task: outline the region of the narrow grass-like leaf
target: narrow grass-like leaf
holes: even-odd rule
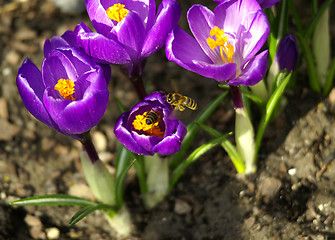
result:
[[[304,54],[307,65],[307,68],[310,86],[312,90],[318,93],[321,93],[321,88],[318,78],[316,67],[311,49],[308,45],[306,38],[299,34],[297,34],[298,39],[300,47],[302,50]]]
[[[290,0],[288,1],[288,5],[289,11],[290,11],[292,15],[299,34],[303,35],[304,29],[297,11],[293,3],[292,4],[292,0]]]
[[[224,148],[234,165],[237,172],[240,173],[244,173],[245,171],[245,165],[240,155],[236,149],[236,147],[226,138],[221,142],[221,146]],[[204,124],[198,123],[201,128],[207,132],[212,136],[216,138],[223,136],[221,133],[214,129]],[[228,136],[232,135],[232,132],[225,134]]]
[[[71,226],[75,224],[85,217],[89,214],[97,210],[110,211],[114,211],[112,212],[116,213],[115,209],[112,206],[104,204],[97,204],[93,206],[88,206],[83,208],[78,211],[77,212],[71,219],[69,223],[70,227]]]
[[[47,206],[67,206],[65,205],[74,206],[79,206],[83,207],[95,205],[97,204],[89,200],[77,197],[66,195],[44,195],[42,196],[38,196],[25,198],[20,200],[14,201],[9,204],[13,205],[22,206],[28,205]]]
[[[132,156],[129,151],[124,145],[120,144],[118,148],[116,159],[116,180],[124,170],[125,169],[126,169],[130,160]]]
[[[185,136],[181,146],[181,150],[173,155],[169,158],[169,164],[172,169],[173,170],[182,160],[187,150],[188,150],[192,143],[199,129],[199,126],[195,123],[193,122],[187,126],[187,132],[186,136]],[[203,123],[212,115],[219,105],[221,103],[228,93],[229,92],[224,92],[224,93],[220,95],[212,102],[199,114],[195,121],[202,123]]]
[[[123,185],[124,179],[127,173],[132,166],[136,160],[136,159],[129,163],[127,167],[123,169],[123,170],[117,178],[116,181],[115,191],[116,205],[117,209],[121,207],[123,203]]]
[[[328,70],[327,77],[326,76],[326,81],[323,91],[323,95],[326,96],[330,91],[333,86],[333,82],[335,73],[335,58],[333,58],[333,60]]]
[[[126,111],[125,107],[124,107],[119,99],[119,97],[118,99],[116,96],[115,101],[117,105],[117,107],[120,113],[122,113]]]
[[[317,24],[321,17],[324,13],[329,7],[333,1],[334,0],[328,0],[324,2],[313,17],[305,31],[303,35],[303,38],[307,40],[306,41],[311,38],[315,28]]]
[[[181,176],[184,172],[187,167],[208,151],[214,147],[218,144],[222,142],[227,138],[228,134],[226,134],[222,136],[212,140],[205,144],[204,144],[193,151],[186,160],[181,163],[173,172],[172,178],[169,185],[169,189],[172,189]]]
[[[136,160],[134,163],[134,167],[135,166],[138,177],[141,194],[143,194],[147,193],[148,189],[146,179],[145,169],[144,165],[144,161],[143,156],[135,154],[134,153]]]
[[[266,128],[279,101],[280,101],[281,97],[284,92],[285,88],[287,85],[289,81],[292,74],[292,72],[286,76],[282,81],[278,80],[276,80],[280,83],[273,93],[268,102],[266,106],[266,110],[261,119],[260,124],[257,131],[255,145],[255,159],[257,159],[259,148]]]
[[[254,102],[261,108],[263,108],[265,104],[262,98],[254,94],[246,88],[241,88],[241,90],[243,94],[244,95],[249,99]]]

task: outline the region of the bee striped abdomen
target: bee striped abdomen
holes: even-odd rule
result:
[[[156,123],[158,121],[159,117],[158,113],[157,113],[154,111],[149,111],[151,112],[147,113],[146,118],[146,124],[149,125]]]

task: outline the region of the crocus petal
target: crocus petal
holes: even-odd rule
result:
[[[62,52],[58,51],[54,51],[50,53],[48,58],[44,59],[41,70],[42,70],[42,76],[44,83],[46,87],[54,87],[57,83],[59,79],[70,79],[74,81],[78,78],[78,74],[74,66],[68,58]],[[54,70],[57,69],[57,71]]]
[[[115,125],[114,129],[114,133],[116,137],[126,148],[135,153],[142,155],[153,155],[153,154],[147,151],[138,144],[134,139],[131,133],[125,126],[127,122],[129,115],[130,111],[122,114],[116,122]]]
[[[116,36],[118,41],[122,44],[128,53],[131,58],[131,59],[135,60],[139,59],[139,55],[141,51],[144,39],[146,34],[145,29],[143,23],[137,14],[132,12],[129,12],[126,18],[121,21],[117,26],[113,28],[113,32]]]
[[[92,32],[83,22],[76,27],[75,31],[77,34],[77,43],[86,53],[94,58],[102,60],[106,63],[119,64],[126,64],[131,60],[129,55],[122,45],[116,41],[108,38],[98,33]]]
[[[108,97],[109,95],[108,90],[101,90],[99,91],[91,92],[86,95],[84,99],[73,101],[67,104],[67,100],[62,101],[51,96],[45,96],[44,101],[45,105],[55,122],[57,122],[61,130],[67,133],[78,134],[85,132],[89,130],[96,125],[103,115],[107,107]],[[63,111],[56,112],[56,110],[61,110]]]
[[[194,71],[195,66],[194,65],[194,60],[205,62],[211,65],[212,61],[204,52],[197,41],[187,33],[179,27],[177,26],[170,34],[167,39],[166,44],[166,55],[169,60],[175,62],[179,65],[189,70]]]
[[[180,150],[182,140],[186,134],[187,131],[185,126],[181,121],[177,121],[179,122],[176,132],[173,136],[164,137],[164,139],[156,145],[153,147],[152,151],[164,155],[169,155],[175,153],[175,152]]]
[[[236,36],[238,40],[236,44],[236,51],[237,55],[242,56],[243,60],[241,66],[243,66],[259,51],[266,41],[268,36],[270,32],[270,26],[267,18],[265,14],[261,11],[257,11],[249,14],[244,18]]]
[[[240,75],[235,79],[228,82],[227,85],[239,85],[239,84],[247,86],[252,86],[256,84],[261,80],[263,79],[265,75],[268,68],[268,60],[267,58],[268,54],[268,50],[266,50],[257,55],[252,59],[249,62]]]
[[[218,81],[225,81],[230,79],[236,75],[236,63],[223,64],[219,65],[213,63],[209,58],[203,51],[197,41],[179,27],[176,27],[169,36],[166,43],[166,54],[168,59],[175,62],[182,67],[186,69],[197,73],[203,76],[216,79]]]
[[[44,44],[43,50],[45,58],[46,57],[47,57],[51,51],[55,49],[60,47],[67,46],[68,44],[66,40],[59,36],[54,36],[51,40],[47,39],[46,40]]]
[[[106,12],[106,8],[107,10],[109,6],[105,8],[104,7],[99,0],[85,0],[85,4],[87,12],[94,28],[96,29],[96,31],[105,36],[109,36],[111,31],[114,26],[114,25],[113,21],[109,18]]]
[[[195,72],[203,76],[208,78],[212,78],[220,82],[223,82],[231,79],[235,77],[236,75],[236,67],[237,67],[235,63],[229,63],[220,65],[203,63],[203,62],[194,61],[195,67]]]
[[[148,152],[152,155],[154,154],[153,147],[154,146],[158,144],[162,139],[161,137],[153,136],[146,135],[137,133],[138,132],[133,131],[132,134],[134,139],[137,143],[138,144]]]
[[[232,33],[236,32],[244,18],[248,13],[256,11],[260,11],[261,9],[257,1],[253,0],[232,0],[223,2],[216,7],[213,11],[215,16],[214,22],[215,26],[217,26],[221,29],[228,33]]]
[[[213,51],[209,46],[207,42],[208,37],[210,37],[210,32],[213,27],[214,15],[212,11],[205,7],[201,5],[193,5],[189,10],[187,14],[187,18],[189,23],[190,30],[191,30],[195,38],[202,48],[206,55],[210,57],[213,62],[217,62],[214,60],[218,59],[222,61],[221,58],[219,51]]]
[[[281,0],[257,0],[260,5],[263,9],[268,8],[272,6]]]
[[[57,129],[55,123],[53,122],[43,104],[43,95],[45,88],[44,84],[43,84],[41,72],[39,70],[27,57],[18,71],[18,75],[16,81],[19,93],[25,106],[30,113],[36,118],[42,122],[50,127]]]
[[[147,34],[146,39],[145,37],[144,44],[142,50],[142,58],[145,58],[153,54],[159,50],[165,43],[167,36],[178,23],[180,16],[181,11],[180,6],[177,1],[173,0],[163,0],[159,7],[156,19],[154,24]]]

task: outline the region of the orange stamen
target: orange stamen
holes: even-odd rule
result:
[[[107,9],[106,12],[109,18],[118,22],[119,22],[125,18],[129,12],[129,10],[125,8],[125,5],[118,3],[117,3]]]
[[[59,79],[57,84],[55,85],[54,89],[58,91],[59,91],[60,95],[65,99],[72,100],[70,101],[75,101],[75,98],[72,96],[75,92],[74,86],[75,86],[74,82],[69,79]]]
[[[222,59],[224,63],[233,63],[234,46],[229,43],[228,40],[228,39],[223,30],[216,26],[210,30],[210,37],[207,38],[207,43],[211,49],[215,49],[213,48],[218,47],[220,48],[220,54]],[[210,38],[214,36],[215,36],[216,39]]]

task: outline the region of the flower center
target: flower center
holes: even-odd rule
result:
[[[71,100],[73,101],[76,99],[72,96],[75,92],[74,86],[75,86],[74,82],[69,79],[59,79],[57,84],[55,85],[54,89],[58,91],[59,91],[60,95],[65,99]]]
[[[216,47],[219,47],[220,49],[220,54],[222,59],[224,63],[233,63],[234,46],[229,43],[227,37],[222,29],[221,29],[216,26],[210,30],[210,37],[207,38],[207,42],[210,48],[213,49]],[[212,37],[215,36],[216,40],[215,41]]]
[[[160,113],[152,111],[149,111],[145,112],[141,115],[137,115],[132,124],[136,130],[140,131],[144,131],[146,133],[151,136],[164,137],[164,132],[159,128],[159,124],[161,119],[161,117]]]
[[[129,12],[129,10],[125,8],[125,5],[118,3],[117,3],[107,9],[106,12],[109,18],[118,22],[119,22],[125,18]]]

